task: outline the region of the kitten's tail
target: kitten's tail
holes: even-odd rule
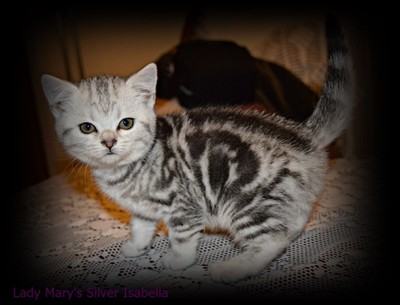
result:
[[[320,148],[326,147],[329,144],[342,133],[349,123],[354,105],[354,90],[353,67],[349,52],[345,44],[343,36],[338,20],[332,16],[328,16],[326,26],[328,42],[328,65],[327,76],[321,96],[317,105],[314,111],[305,124],[312,132],[312,140],[315,145]]]

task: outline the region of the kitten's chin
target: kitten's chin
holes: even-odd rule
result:
[[[90,166],[94,168],[98,168],[109,169],[118,167],[123,165],[125,160],[116,154],[110,154],[95,158],[91,155],[90,158],[85,158],[81,156],[81,161],[82,161]]]
[[[120,155],[116,154],[108,154],[99,158],[95,159],[91,158],[90,161],[87,162],[90,166],[95,168],[112,169],[130,164],[136,161],[138,161],[131,157],[133,156],[127,156],[121,157]]]
[[[126,160],[117,155],[108,155],[104,157],[103,157],[97,166],[97,167],[108,168],[114,168],[119,167],[125,165],[126,161]]]

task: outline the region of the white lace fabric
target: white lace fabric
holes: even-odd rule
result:
[[[378,175],[378,168],[373,161],[339,159],[333,163],[326,179],[325,189],[316,203],[310,219],[303,233],[282,255],[274,261],[260,275],[230,284],[215,283],[209,279],[208,266],[214,262],[227,259],[240,253],[225,236],[205,234],[198,249],[198,258],[195,265],[183,271],[167,270],[161,263],[161,258],[169,249],[168,238],[160,230],[149,252],[138,258],[125,258],[120,251],[122,243],[129,238],[129,214],[115,205],[108,202],[88,180],[85,173],[74,178],[67,184],[65,176],[59,175],[26,190],[20,198],[26,212],[18,224],[28,237],[20,250],[35,279],[34,286],[67,288],[74,287],[85,289],[96,287],[122,289],[153,289],[158,288],[167,290],[169,297],[202,297],[211,295],[264,296],[294,296],[317,295],[328,296],[347,289],[360,288],[378,266],[373,257],[376,250],[376,235],[372,233],[375,222],[370,214],[371,208],[379,200],[382,190],[378,183],[372,183]],[[85,193],[76,191],[76,185],[84,186]]]

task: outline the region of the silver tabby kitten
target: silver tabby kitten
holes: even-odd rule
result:
[[[309,119],[301,124],[276,116],[241,110],[208,108],[195,110],[180,114],[157,117],[154,112],[156,77],[156,65],[150,64],[126,80],[118,77],[101,76],[83,80],[77,85],[46,75],[42,77],[43,88],[55,118],[57,134],[69,153],[92,167],[94,176],[101,189],[122,206],[132,212],[132,234],[121,250],[126,257],[140,256],[147,251],[153,239],[157,222],[162,219],[168,225],[171,251],[164,256],[163,263],[169,269],[184,269],[195,263],[197,247],[204,225],[228,229],[234,242],[243,248],[242,254],[229,260],[217,263],[209,267],[211,277],[216,281],[231,282],[259,273],[301,233],[309,216],[313,202],[320,192],[327,169],[327,155],[324,148],[341,133],[349,121],[352,105],[352,84],[350,59],[340,32],[329,39],[329,64],[326,83],[317,107]]]

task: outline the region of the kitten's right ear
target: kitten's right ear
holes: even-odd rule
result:
[[[65,103],[68,103],[78,91],[78,88],[73,84],[69,82],[62,80],[50,75],[46,74],[42,76],[41,81],[44,93],[47,99],[50,106],[51,111],[56,118],[59,117],[61,113],[65,111]]]

